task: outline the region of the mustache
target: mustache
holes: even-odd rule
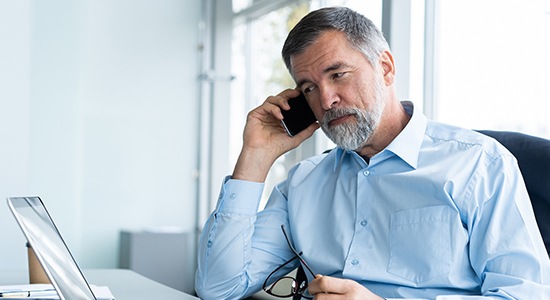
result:
[[[359,110],[355,108],[334,108],[325,112],[321,121],[321,125],[326,126],[328,127],[330,122],[336,119],[346,116],[350,115],[354,115],[356,116],[360,114]]]

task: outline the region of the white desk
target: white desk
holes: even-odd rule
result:
[[[155,300],[159,299],[168,300],[190,300],[198,298],[166,286],[145,277],[130,270],[120,269],[96,269],[83,271],[89,283],[100,286],[108,286],[116,300]],[[10,272],[4,271],[0,272],[0,285],[20,284],[24,284],[28,283],[28,275],[26,270],[22,271],[17,271]]]

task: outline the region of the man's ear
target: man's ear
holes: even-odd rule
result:
[[[386,86],[389,86],[393,84],[395,80],[395,66],[393,56],[389,50],[384,50],[380,56],[380,62],[383,72],[383,76]]]

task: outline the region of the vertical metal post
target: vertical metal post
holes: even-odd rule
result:
[[[436,0],[426,0],[425,5],[425,24],[424,39],[425,43],[424,52],[424,78],[423,82],[424,86],[423,88],[424,100],[424,114],[430,119],[435,119],[437,116],[437,109],[435,97],[436,97],[436,89],[435,74],[436,72],[435,65],[436,58],[435,43],[436,8]]]
[[[382,30],[391,48],[394,58],[397,72],[396,87],[396,94],[399,99],[410,99],[410,86],[411,36],[411,0],[402,0],[394,2],[393,0],[386,0],[383,2],[382,23]]]

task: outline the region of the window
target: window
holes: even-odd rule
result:
[[[367,16],[382,28],[382,15],[389,26],[387,34],[397,65],[397,91],[400,98],[414,100],[417,109],[424,111],[429,118],[471,129],[512,130],[550,138],[550,123],[545,119],[550,107],[550,87],[547,83],[550,73],[550,37],[550,0],[512,0],[503,2],[496,0],[478,1],[474,0],[452,1],[424,0],[400,2],[384,2],[380,0],[294,0],[269,1],[265,0],[233,0],[233,32],[231,58],[231,71],[235,78],[231,85],[229,164],[234,165],[242,144],[242,132],[248,111],[261,104],[266,98],[294,85],[281,59],[280,50],[289,30],[309,11],[326,6],[347,6]],[[297,149],[280,158],[274,165],[266,183],[264,201],[274,185],[284,179],[290,167],[306,157],[317,154],[334,146],[319,130],[313,138]]]
[[[490,0],[482,1],[464,0],[462,1],[435,1],[434,76],[433,86],[434,90],[434,118],[440,121],[474,129],[510,130],[550,138],[550,123],[547,116],[550,111],[550,54],[550,0],[512,0],[508,1]]]
[[[235,24],[233,32],[232,71],[236,78],[232,85],[231,99],[232,103],[230,135],[232,135],[229,156],[229,160],[236,160],[242,145],[242,133],[248,112],[262,103],[268,96],[277,94],[285,89],[294,87],[295,85],[282,60],[280,52],[287,34],[290,30],[309,10],[309,3],[299,3],[282,7],[259,17],[239,24]],[[269,173],[264,191],[262,208],[274,185],[283,180],[289,168],[302,158],[301,147],[288,153],[277,160]],[[313,150],[308,155],[315,154]]]

